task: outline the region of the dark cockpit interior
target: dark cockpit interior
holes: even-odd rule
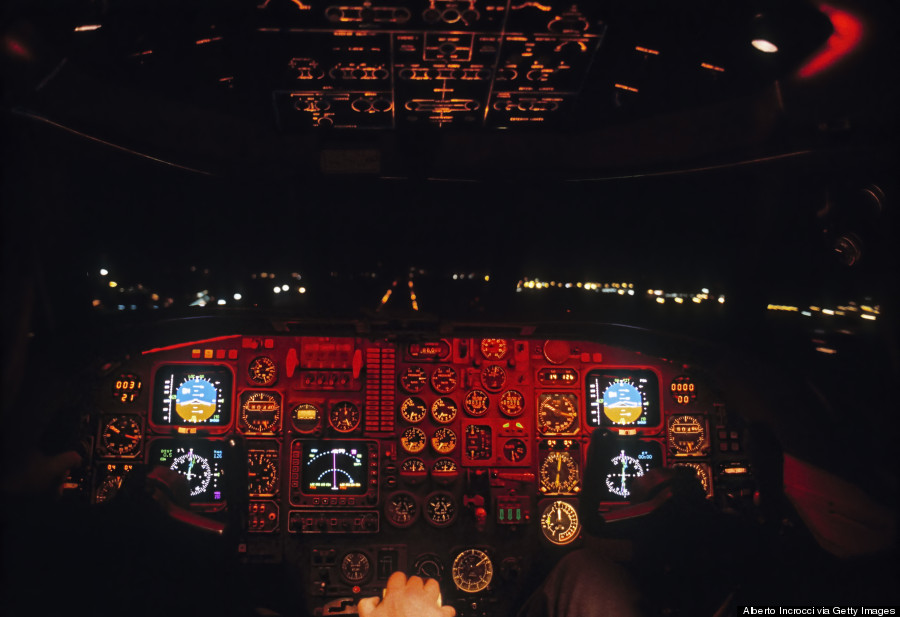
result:
[[[3,444],[3,608],[6,615],[355,615],[361,598],[380,597],[393,571],[438,580],[442,602],[461,616],[712,617],[747,614],[897,614],[897,385],[900,381],[898,338],[897,130],[896,7],[886,0],[776,1],[353,0],[343,3],[292,0],[7,2],[2,10]],[[635,601],[630,613],[613,607],[626,588]]]

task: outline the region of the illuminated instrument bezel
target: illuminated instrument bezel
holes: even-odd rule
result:
[[[419,366],[413,366],[407,368],[400,377],[400,383],[403,390],[410,394],[417,394],[423,391],[426,387],[429,381],[427,373],[423,367]],[[417,374],[414,381],[411,376],[414,373]]]
[[[490,398],[487,393],[479,389],[473,389],[468,392],[465,397],[463,403],[463,407],[468,415],[474,417],[482,417],[488,413],[490,402]]]
[[[457,388],[459,379],[457,371],[452,366],[446,365],[442,365],[435,368],[430,378],[431,387],[439,394],[448,394],[452,392]]]
[[[513,418],[521,416],[525,410],[525,398],[523,394],[517,390],[512,389],[508,389],[501,394],[498,403],[498,407],[501,413],[508,417]],[[514,408],[510,406],[508,397],[514,397],[518,399],[519,405]]]
[[[385,499],[384,506],[384,512],[385,518],[390,525],[396,528],[403,529],[409,528],[418,520],[421,509],[418,502],[413,494],[407,491],[398,491],[390,493]],[[397,498],[403,499],[412,506],[412,513],[408,520],[397,520],[394,515],[397,509],[393,507]]]
[[[153,374],[153,388],[151,400],[151,411],[148,415],[149,425],[155,433],[162,434],[176,433],[185,428],[194,428],[211,435],[218,435],[229,431],[233,423],[232,410],[235,406],[234,373],[230,365],[211,363],[166,363],[157,367]],[[215,425],[205,422],[190,422],[182,420],[173,408],[169,410],[170,418],[174,415],[177,421],[167,420],[164,416],[164,407],[171,398],[166,398],[166,380],[170,375],[172,379],[186,378],[190,375],[208,375],[213,378],[218,377],[219,381],[215,413],[221,414],[221,421]],[[181,386],[181,382],[173,387]]]
[[[429,413],[429,407],[422,398],[414,396],[408,396],[401,404],[399,409],[401,417],[406,421],[412,424],[419,424]],[[421,413],[418,416],[410,415],[409,411],[411,408],[415,409],[415,408],[419,409]]]
[[[631,367],[593,368],[585,372],[584,381],[585,403],[585,423],[589,431],[601,427],[615,430],[620,429],[634,430],[640,433],[655,433],[662,424],[662,415],[660,401],[660,375],[653,367]],[[641,412],[634,421],[623,423],[614,422],[606,413],[603,402],[603,395],[616,381],[628,380],[631,386],[641,394]]]
[[[446,425],[452,423],[458,414],[458,407],[455,401],[449,397],[438,397],[432,404],[430,408],[430,413],[433,420],[437,423]]]
[[[321,410],[318,405],[310,403],[298,403],[292,406],[291,413],[291,422],[294,430],[299,433],[308,434],[314,433],[321,429]],[[314,411],[314,418],[310,420],[298,420],[296,417],[296,412],[302,409],[308,411]],[[310,423],[307,428],[306,423]],[[301,426],[300,422],[304,422]]]
[[[707,498],[711,498],[714,493],[712,476],[712,472],[709,465],[704,462],[682,460],[670,463],[672,468],[685,467],[693,469],[699,480],[704,491],[705,491]]]
[[[403,450],[410,454],[417,454],[425,450],[429,442],[429,440],[424,430],[416,426],[411,426],[404,430],[400,437],[400,444]],[[410,442],[409,437],[414,434],[421,438],[414,442]]]
[[[261,387],[268,387],[272,386],[277,382],[278,376],[278,371],[277,366],[274,360],[268,356],[263,355],[253,359],[248,363],[247,374],[248,383]]]
[[[566,450],[554,449],[546,452],[541,459],[538,471],[539,492],[546,495],[574,495],[581,491],[581,478],[580,463],[572,453]],[[558,490],[555,486],[556,482],[551,482],[549,478],[550,471],[546,467],[555,459],[560,470],[564,464],[570,477],[564,484],[560,483]]]
[[[524,463],[527,459],[530,451],[526,440],[518,437],[507,437],[505,440],[501,449],[505,460],[509,463],[518,465]],[[516,442],[521,445],[524,450],[524,452],[519,459],[514,459],[509,456],[508,451],[508,447],[512,444],[515,448],[514,452],[518,452],[518,447],[513,443]]]
[[[576,509],[572,504],[567,501],[556,499],[542,505],[540,517],[542,535],[549,542],[555,545],[562,546],[572,543],[579,536],[581,528]],[[564,525],[564,528],[554,524],[552,520],[555,511],[559,525]],[[561,514],[565,514],[567,520],[563,521]]]
[[[473,547],[462,551],[454,558],[451,568],[451,576],[456,589],[465,593],[472,594],[479,593],[488,589],[493,578],[493,563],[487,552]],[[481,572],[477,574],[477,578],[471,583],[463,579],[467,573],[463,572],[463,568],[472,568],[473,561],[476,567],[485,565]]]
[[[697,397],[697,389],[693,378],[687,375],[680,375],[672,379],[669,386],[669,393],[674,404],[685,407],[694,403]]]
[[[705,415],[683,413],[669,416],[666,422],[666,429],[667,443],[670,453],[677,457],[702,457],[708,455],[709,445],[709,434],[707,426],[707,419]],[[698,437],[687,443],[679,439],[673,430],[674,426],[679,422],[696,426]]]
[[[621,436],[611,433],[609,441],[604,441],[596,453],[591,449],[588,454],[589,461],[593,461],[592,465],[598,465],[599,469],[592,468],[585,471],[585,476],[596,478],[599,483],[601,496],[599,501],[603,504],[621,504],[630,503],[630,490],[628,496],[622,496],[613,492],[609,487],[610,476],[614,476],[613,480],[618,479],[618,469],[613,461],[621,456],[623,450],[626,456],[641,463],[642,476],[651,469],[660,468],[666,466],[665,449],[658,439],[647,439],[634,436]],[[646,452],[649,458],[641,457]]]
[[[543,435],[572,435],[578,433],[580,429],[578,420],[579,416],[578,397],[574,393],[558,392],[546,392],[538,395],[537,416],[538,431]],[[572,415],[568,422],[560,427],[548,426],[543,417],[547,411],[546,407],[548,401],[567,401],[567,405],[572,411]]]
[[[139,397],[143,389],[143,382],[140,376],[135,373],[120,373],[113,381],[111,391],[113,399],[118,403],[125,405],[135,402]]]
[[[144,431],[143,417],[136,414],[117,414],[113,415],[105,416],[99,426],[98,439],[98,450],[102,458],[118,458],[133,459],[138,457],[142,450]],[[125,421],[136,424],[137,430],[132,436],[136,435],[137,439],[133,439],[126,434],[126,438],[135,445],[131,451],[116,450],[111,448],[109,444],[109,437],[106,436],[108,428],[118,421]]]
[[[506,357],[509,351],[509,344],[506,339],[492,338],[486,338],[481,340],[480,345],[480,351],[483,357],[488,360],[497,361],[501,360]]]
[[[135,462],[127,463],[108,462],[98,466],[96,480],[94,486],[93,503],[97,504],[106,502],[113,498],[120,489],[125,477],[135,468]],[[106,494],[107,491],[111,491],[111,494]],[[104,496],[101,499],[101,492]]]
[[[505,388],[509,376],[507,371],[502,365],[487,365],[482,368],[480,376],[481,383],[485,390],[492,393],[499,393]],[[499,381],[496,380],[499,379],[492,374],[495,373],[500,376]]]
[[[356,586],[364,584],[370,580],[372,576],[372,561],[370,556],[366,552],[359,550],[351,550],[344,554],[341,559],[339,570],[342,580],[348,584]],[[351,575],[348,571],[348,560],[353,556],[359,556],[365,564],[364,569],[361,574],[354,573]]]
[[[326,439],[296,439],[291,442],[290,457],[291,476],[290,481],[290,502],[293,506],[333,508],[354,508],[376,505],[379,487],[378,479],[379,475],[378,462],[379,443],[375,440],[348,438]],[[306,485],[308,475],[307,459],[314,447],[316,450],[355,449],[361,453],[363,466],[359,473],[364,486],[336,494],[323,488],[317,491],[309,489]]]
[[[238,426],[242,433],[260,435],[264,434],[269,435],[279,433],[281,427],[282,397],[280,393],[276,391],[250,390],[243,391],[239,398],[240,419]],[[259,400],[262,398],[267,398],[275,402],[274,414],[274,418],[263,427],[259,427],[253,424],[248,419],[248,415],[257,412],[248,408],[251,402]]]
[[[429,471],[431,477],[435,482],[443,484],[449,483],[458,478],[460,471],[459,465],[454,459],[447,457],[440,457],[433,462]],[[439,466],[447,466],[453,468],[448,470],[438,469]]]
[[[451,453],[456,449],[459,440],[456,432],[447,426],[439,426],[431,437],[429,441],[435,452],[442,455],[446,455]],[[440,435],[450,435],[452,438],[452,443],[449,447],[443,444],[442,444]]]
[[[443,528],[452,525],[455,521],[458,515],[459,507],[451,493],[444,491],[436,491],[431,493],[424,499],[422,508],[424,519],[431,525],[437,528]],[[445,504],[449,504],[450,510],[449,518],[439,521],[434,519],[431,513],[433,506],[433,501],[440,498]]]
[[[339,433],[350,433],[358,429],[361,423],[362,415],[358,405],[351,401],[343,400],[332,404],[329,410],[328,421],[330,428]],[[348,406],[352,409],[351,420],[349,424],[345,426],[336,416],[340,409]]]
[[[250,497],[255,498],[273,497],[277,495],[280,482],[279,464],[280,458],[280,453],[277,447],[255,447],[248,444],[248,493]],[[264,487],[260,484],[260,488],[265,488],[269,490],[253,491],[255,481],[251,477],[254,457],[258,457],[269,464],[273,471],[271,480]]]
[[[191,437],[191,438],[164,438],[152,439],[147,447],[147,462],[148,466],[161,465],[174,469],[177,460],[185,458],[191,451],[196,456],[206,461],[209,468],[209,478],[204,489],[195,495],[196,487],[191,488],[191,504],[195,506],[204,506],[213,509],[219,509],[225,506],[224,483],[224,453],[226,442],[221,440]],[[168,459],[164,458],[163,452],[168,449],[172,449],[172,456]],[[205,477],[207,468],[201,464]],[[222,485],[218,486],[221,481]]]

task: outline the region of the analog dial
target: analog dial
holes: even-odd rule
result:
[[[426,473],[426,468],[424,463],[421,458],[414,457],[404,460],[401,464],[400,469],[401,473]]]
[[[540,492],[547,494],[574,494],[580,490],[580,479],[579,466],[570,453],[565,451],[550,451],[540,465]]]
[[[708,497],[712,496],[712,487],[710,481],[710,474],[709,467],[705,463],[689,462],[677,462],[672,465],[672,467],[686,467],[692,469],[696,475]]]
[[[415,521],[418,515],[418,508],[412,494],[405,492],[398,492],[389,496],[385,504],[385,515],[389,523],[394,526],[400,528],[405,528],[411,526]]]
[[[307,433],[315,431],[320,426],[320,413],[318,408],[311,404],[303,403],[294,407],[291,413],[291,418],[295,429],[300,432]]]
[[[248,470],[249,492],[251,496],[257,497],[274,495],[277,489],[278,481],[278,450],[249,450],[248,455]]]
[[[359,426],[361,418],[360,411],[356,405],[347,401],[337,403],[333,406],[329,415],[329,423],[336,431],[344,433],[353,431]]]
[[[371,572],[371,562],[367,554],[360,551],[351,551],[343,556],[340,566],[340,574],[344,581],[352,585],[357,585],[365,582],[369,579]]]
[[[458,409],[456,404],[450,397],[440,397],[434,401],[431,407],[431,414],[433,419],[437,422],[443,424],[447,424],[453,421],[458,413]]]
[[[477,593],[483,591],[490,585],[493,575],[493,565],[491,559],[485,552],[478,549],[470,548],[457,555],[453,562],[451,571],[452,579],[457,589],[467,593]]]
[[[467,413],[472,416],[477,417],[483,416],[487,413],[489,404],[489,397],[484,391],[477,389],[469,391],[464,400],[464,407]]]
[[[540,395],[538,413],[538,428],[541,433],[550,434],[571,432],[577,419],[577,399],[574,394],[556,393],[549,393]]]
[[[421,367],[410,367],[402,374],[400,379],[402,388],[409,393],[419,393],[424,389],[428,381],[426,371]]]
[[[425,502],[424,511],[426,520],[431,524],[437,527],[445,527],[452,524],[456,517],[457,511],[457,506],[451,494],[444,492],[435,492],[428,496]]]
[[[456,370],[449,366],[438,366],[431,375],[431,384],[434,390],[439,393],[444,394],[450,393],[457,387],[458,379]]]
[[[670,448],[675,451],[676,455],[696,456],[704,454],[707,448],[707,442],[704,418],[688,414],[669,417],[667,424],[668,440]]]
[[[414,454],[422,451],[427,446],[427,437],[425,433],[421,428],[415,427],[408,427],[403,433],[400,438],[401,447],[407,452]]]
[[[105,421],[100,434],[101,446],[109,456],[133,456],[140,451],[142,435],[142,427],[139,419],[132,416],[114,416]]]
[[[685,375],[674,378],[670,385],[670,392],[673,402],[679,405],[687,405],[693,402],[696,398],[696,386],[692,379]]]
[[[482,339],[480,346],[481,353],[487,360],[501,360],[508,354],[508,344],[506,340],[502,339]]]
[[[431,439],[431,444],[434,450],[441,454],[448,454],[455,449],[457,442],[457,437],[453,430],[447,427],[439,427],[435,432]]]
[[[261,386],[267,387],[273,385],[277,379],[277,368],[275,362],[267,356],[261,356],[254,359],[249,363],[248,370],[248,378],[251,383]]]
[[[423,400],[417,397],[408,397],[401,403],[400,410],[402,418],[408,422],[413,423],[418,423],[428,414],[428,408]]]
[[[525,406],[525,400],[523,395],[519,392],[515,390],[506,390],[500,397],[498,407],[503,414],[509,417],[517,417],[523,413]]]
[[[432,475],[447,474],[452,474],[454,475],[458,473],[458,467],[456,462],[449,458],[438,458],[433,464],[431,470]]]
[[[563,545],[570,543],[576,538],[580,530],[580,526],[575,508],[568,502],[556,500],[546,506],[541,515],[541,528],[545,538],[554,544]]]
[[[241,394],[241,418],[244,426],[249,432],[264,433],[271,433],[277,431],[281,412],[281,401],[280,394],[273,392],[254,392]]]
[[[481,380],[484,387],[491,392],[500,392],[506,383],[507,375],[506,371],[502,366],[496,365],[490,365],[483,368],[481,374]]]
[[[117,494],[121,487],[124,480],[124,474],[118,473],[113,473],[105,477],[98,486],[95,499],[96,503],[102,503],[110,500]]]
[[[431,578],[441,582],[444,572],[444,565],[439,556],[433,553],[426,553],[419,556],[415,561],[413,567],[416,575],[424,579]]]
[[[527,455],[527,445],[522,439],[512,438],[506,441],[503,447],[503,452],[504,456],[508,461],[516,463],[524,460]]]

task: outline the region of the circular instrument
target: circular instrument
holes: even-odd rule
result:
[[[422,459],[415,457],[407,458],[401,463],[400,470],[401,473],[426,473],[426,468],[424,462]]]
[[[300,432],[307,433],[313,432],[319,427],[320,421],[320,413],[318,408],[312,404],[302,403],[294,407],[291,413],[291,418],[295,429]]]
[[[412,525],[415,521],[418,515],[418,510],[415,499],[411,493],[405,492],[396,492],[388,497],[385,503],[385,515],[388,522],[395,527],[402,528],[406,528]]]
[[[667,423],[668,444],[678,455],[701,455],[705,449],[706,443],[706,434],[703,417],[690,415],[671,416]]]
[[[416,575],[424,579],[430,578],[441,582],[444,572],[444,565],[439,556],[433,553],[425,553],[417,557],[413,565],[413,569]]]
[[[453,562],[451,572],[453,582],[458,590],[468,593],[477,593],[483,591],[489,586],[493,576],[493,565],[489,557],[485,552],[478,549],[471,548],[463,551],[457,555]]]
[[[448,424],[454,420],[458,412],[458,408],[455,402],[450,397],[440,397],[434,401],[431,407],[431,414],[433,419],[437,422],[443,424]]]
[[[517,417],[523,413],[525,406],[525,400],[523,395],[519,392],[515,390],[506,390],[500,397],[498,405],[500,412],[509,417]]]
[[[457,511],[457,506],[451,494],[439,491],[431,494],[426,498],[424,508],[424,515],[426,520],[435,527],[446,527],[453,523],[456,517]]]
[[[455,449],[457,442],[457,437],[454,431],[447,427],[439,427],[432,436],[431,440],[431,444],[434,450],[441,454],[448,454]]]
[[[121,487],[127,472],[115,471],[104,477],[98,486],[95,498],[95,503],[102,503],[111,500],[117,494]]]
[[[431,477],[436,483],[443,484],[448,484],[456,479],[459,474],[459,469],[457,463],[453,460],[449,458],[439,458],[432,464],[431,471]]]
[[[342,559],[340,565],[340,574],[342,579],[349,584],[354,585],[358,585],[365,582],[370,578],[371,570],[371,561],[367,554],[361,551],[352,551],[345,554]]]
[[[708,497],[712,496],[712,492],[710,482],[710,473],[709,468],[705,463],[689,462],[677,462],[672,464],[672,467],[686,467],[692,469],[696,475]]]
[[[273,385],[277,379],[277,368],[275,362],[267,356],[261,356],[253,359],[249,364],[248,369],[248,380],[252,383],[261,386],[267,387]]]
[[[424,449],[427,443],[427,437],[425,433],[421,428],[415,427],[408,427],[403,433],[400,438],[401,447],[407,452],[413,454],[420,452]]]
[[[568,451],[550,451],[541,463],[539,472],[540,480],[539,490],[546,494],[570,494],[578,492],[580,488],[579,465]]]
[[[208,460],[200,455],[194,453],[192,448],[186,453],[174,459],[170,467],[173,470],[183,475],[187,479],[191,496],[196,497],[205,491],[209,485],[212,477],[212,470]]]
[[[682,375],[673,379],[670,385],[670,392],[673,402],[679,405],[687,405],[696,399],[696,387],[691,377]]]
[[[580,526],[575,508],[568,502],[556,500],[546,506],[541,515],[541,529],[545,538],[553,544],[562,545],[568,544],[576,538],[580,530]]]
[[[607,487],[610,492],[621,497],[626,498],[631,495],[629,487],[632,478],[639,477],[644,475],[644,469],[641,463],[638,459],[628,455],[623,450],[610,461],[617,471],[607,474],[605,482]]]
[[[401,385],[404,390],[409,393],[417,393],[422,391],[425,387],[428,381],[426,371],[420,366],[407,368],[400,378]]]
[[[129,403],[135,400],[141,392],[142,386],[142,381],[138,375],[131,373],[124,373],[119,375],[113,383],[112,394],[115,400],[122,403]]]
[[[506,340],[502,339],[482,339],[480,345],[480,350],[485,359],[497,361],[497,360],[501,360],[508,354],[508,344]]]
[[[418,423],[428,414],[428,408],[423,400],[417,397],[408,397],[401,403],[400,410],[402,418],[408,422],[413,423]]]
[[[511,462],[516,463],[524,460],[527,455],[527,445],[522,439],[516,438],[510,438],[503,444],[503,454],[506,459]]]
[[[360,411],[356,405],[347,401],[342,401],[333,406],[329,415],[329,423],[336,431],[344,433],[353,431],[359,426],[361,418]]]
[[[431,375],[431,385],[435,391],[442,394],[446,394],[452,392],[457,387],[458,377],[456,370],[449,366],[438,366]]]
[[[249,492],[251,496],[270,496],[275,494],[278,483],[278,450],[250,450],[248,454],[248,470]]]
[[[487,413],[489,404],[489,397],[484,391],[477,389],[469,391],[464,400],[464,407],[466,411],[470,416],[479,417],[484,415]]]
[[[281,402],[279,393],[265,392],[242,393],[241,400],[241,418],[248,431],[260,433],[271,433],[277,430],[281,412]]]
[[[106,420],[100,434],[100,444],[105,451],[107,455],[118,456],[132,456],[138,453],[141,447],[142,427],[139,419],[134,416],[113,416]]]
[[[490,365],[484,367],[481,372],[481,380],[484,387],[490,392],[499,392],[505,386],[507,378],[506,370],[502,366],[496,365]]]
[[[560,393],[548,393],[540,395],[538,409],[538,428],[541,433],[550,434],[571,432],[577,418],[577,399],[574,394]]]

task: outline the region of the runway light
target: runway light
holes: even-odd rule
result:
[[[152,294],[151,295],[151,300],[156,301],[160,300],[158,294],[154,293]]]
[[[242,294],[238,293],[234,293],[236,294],[233,294],[233,299],[237,301],[241,300],[242,298]]]
[[[827,315],[832,316],[835,314],[833,310],[829,309],[823,309],[822,312],[823,313]]]
[[[701,298],[697,296],[693,296],[695,297],[692,297],[692,302],[697,303],[695,304],[700,304],[702,300],[701,299]]]
[[[458,275],[456,274],[454,274],[452,278],[454,279],[452,280],[458,280]]]
[[[760,51],[764,53],[777,53],[778,49],[777,45],[766,39],[753,39],[751,43],[753,47]]]
[[[702,288],[701,291],[703,294],[707,294],[709,293],[709,289],[707,288]]]
[[[101,268],[100,271],[100,275],[103,276],[107,276],[108,274],[108,270],[104,268]]]

